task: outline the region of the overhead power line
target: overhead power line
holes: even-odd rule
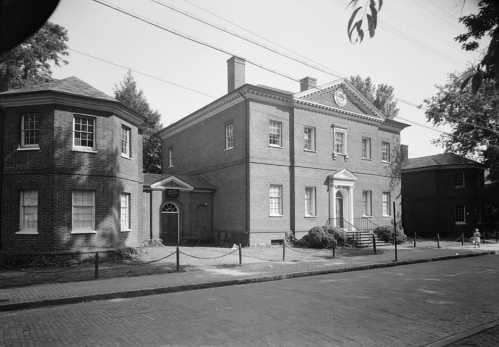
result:
[[[152,20],[126,10],[121,8],[117,6],[112,5],[104,1],[98,0],[90,0],[92,1],[106,7],[140,21],[153,26],[159,29],[188,40],[212,49],[221,53],[231,56],[237,56],[237,54],[204,41],[200,40],[189,35],[181,32],[177,30],[158,23]],[[286,78],[295,82],[299,82],[299,79],[295,78],[290,75],[283,73],[251,60],[245,59],[247,63],[248,63],[261,69],[278,75],[282,77]]]
[[[131,67],[108,60],[74,48],[67,48],[71,51],[80,55],[88,57],[93,59],[122,69],[129,70],[139,75],[143,75],[144,76],[158,81],[163,83],[195,93],[204,96],[211,98],[216,98],[215,96],[208,94],[204,92],[181,84],[171,81],[165,79],[145,72],[140,71]]]

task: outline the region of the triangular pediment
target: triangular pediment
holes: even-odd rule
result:
[[[338,80],[293,95],[296,100],[307,102],[313,105],[314,104],[357,114],[365,115],[383,120],[385,119],[384,115],[349,82],[345,80]]]
[[[338,172],[332,176],[334,180],[355,181],[356,179],[357,181],[357,177],[351,173],[351,172],[346,169],[342,169],[342,170]]]
[[[158,189],[163,190],[170,189],[175,190],[190,191],[194,189],[195,188],[178,178],[174,176],[169,176],[159,181],[152,184],[151,185],[151,189]]]

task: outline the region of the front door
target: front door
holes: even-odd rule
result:
[[[179,226],[179,220],[180,212],[177,206],[173,203],[169,202],[164,205],[161,211],[161,225],[160,238],[164,244],[177,244],[177,241],[179,241],[179,235],[180,231]]]
[[[344,208],[343,203],[344,201],[342,193],[339,190],[336,194],[336,226],[340,228],[344,228]]]

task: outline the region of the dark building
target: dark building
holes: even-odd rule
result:
[[[487,202],[484,197],[484,171],[482,165],[476,162],[451,153],[446,153],[437,155],[408,159],[404,164],[402,170],[402,184],[401,188],[404,230],[410,237],[416,232],[418,236],[434,236],[437,231],[442,236],[459,236],[462,231],[467,235],[471,233],[473,228],[485,224],[484,215],[483,215]]]

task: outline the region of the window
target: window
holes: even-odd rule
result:
[[[127,231],[131,229],[130,208],[131,197],[130,193],[122,193],[120,196],[120,223],[121,231]]]
[[[391,155],[390,154],[390,143],[388,142],[382,142],[382,161],[386,162],[390,162]]]
[[[29,191],[20,191],[20,222],[19,229],[18,233],[34,234],[38,233],[37,229],[38,223],[38,192],[33,190]]]
[[[455,187],[457,188],[461,188],[465,187],[465,179],[464,172],[462,171],[458,172],[457,172],[455,176]]]
[[[456,206],[455,215],[455,223],[458,224],[466,224],[466,209],[464,205],[458,205],[460,206]]]
[[[282,123],[279,121],[275,121],[271,120],[269,126],[269,145],[275,147],[282,147]]]
[[[234,148],[234,130],[233,123],[228,123],[226,124],[225,125],[225,149],[228,150]]]
[[[95,228],[95,192],[91,191],[72,191],[72,226],[73,232],[93,232]]]
[[[304,129],[304,150],[309,151],[315,151],[316,149],[316,141],[315,137],[316,129],[313,127],[307,127],[307,125]]]
[[[334,143],[335,141],[334,150],[335,154],[347,155],[346,140],[346,130],[344,129],[335,129],[334,134]]]
[[[391,216],[391,197],[389,192],[383,192],[382,197],[382,212],[383,216]]]
[[[40,130],[39,123],[39,114],[33,113],[29,114],[23,114],[21,121],[21,147],[26,148],[39,148],[39,134]]]
[[[367,137],[362,137],[362,159],[372,160],[371,159],[371,138]]]
[[[366,216],[372,216],[372,191],[364,191],[362,192],[363,204],[363,215]]]
[[[173,167],[173,148],[169,148],[168,151],[168,167],[171,168]]]
[[[73,147],[78,149],[89,150],[95,150],[95,118],[81,115],[74,115],[73,141]]]
[[[305,216],[308,217],[315,217],[316,215],[316,188],[314,187],[306,187],[305,190]]]
[[[122,124],[121,129],[121,152],[122,156],[129,158],[131,157],[131,129],[128,127]]]
[[[272,216],[281,216],[283,215],[282,208],[282,185],[270,185],[269,190],[269,215]]]

